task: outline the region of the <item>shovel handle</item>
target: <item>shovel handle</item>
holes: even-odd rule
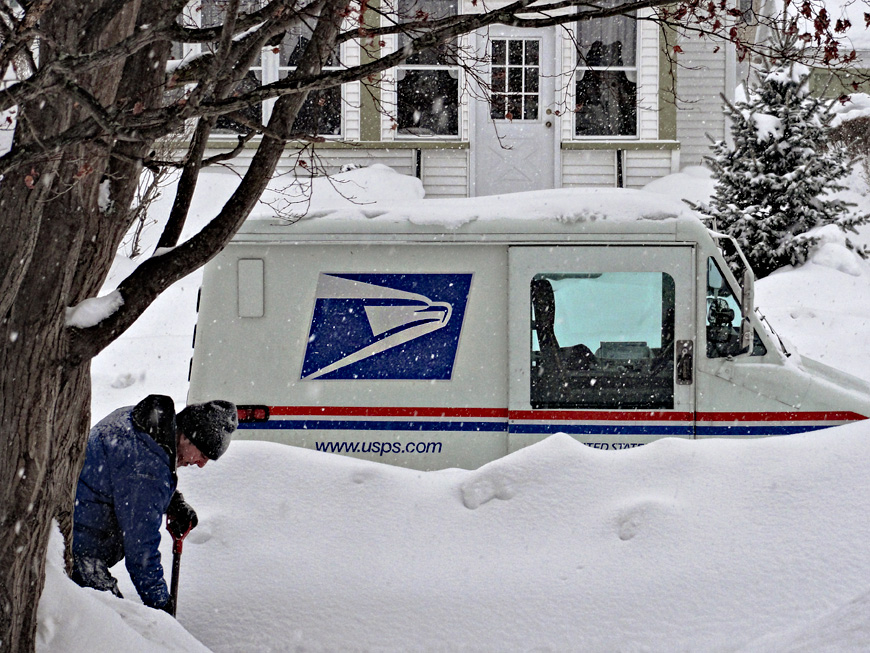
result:
[[[172,616],[176,616],[179,577],[180,573],[180,562],[183,546],[183,541],[192,529],[192,525],[188,525],[187,530],[181,534],[176,534],[175,529],[169,528],[171,523],[167,516],[167,530],[170,534],[173,540],[173,560],[172,573],[170,587],[170,595],[173,608],[171,612]]]
[[[192,524],[189,524],[187,530],[183,532],[185,533],[177,534],[176,529],[169,527],[176,522],[171,522],[167,516],[166,528],[173,540],[173,553],[182,553],[183,541],[193,528]]]

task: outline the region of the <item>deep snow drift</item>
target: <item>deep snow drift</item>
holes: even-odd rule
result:
[[[867,513],[870,481],[865,462],[870,452],[866,426],[812,435],[747,442],[662,440],[622,456],[590,449],[563,434],[474,471],[416,472],[264,443],[238,442],[214,468],[182,475],[187,499],[200,508],[202,524],[189,536],[178,620],[214,651],[282,651],[294,645],[306,650],[495,651],[735,650],[771,633],[779,644],[790,636],[778,633],[830,614],[856,600],[870,608]],[[870,618],[843,634],[870,642]]]
[[[416,472],[268,443],[236,442],[221,460],[202,469],[181,469],[179,486],[200,515],[200,524],[184,544],[178,622],[140,604],[122,566],[114,568],[128,601],[76,587],[61,573],[55,541],[40,613],[39,652],[114,651],[272,651],[674,651],[850,651],[870,648],[870,523],[869,426],[858,424],[809,434],[752,441],[661,441],[625,452],[597,451],[559,435],[474,471]],[[834,234],[815,260],[798,270],[782,270],[759,284],[757,301],[779,332],[805,354],[870,379],[870,355],[863,338],[870,316],[870,266],[850,253]],[[184,401],[198,275],[192,275],[169,290],[126,335],[94,361],[94,420],[153,391],[171,394],[180,405]],[[347,173],[374,192],[387,183],[396,200],[420,197],[415,181],[372,169]],[[193,219],[201,221],[226,186],[226,175],[208,176]],[[697,186],[710,182],[692,171],[679,180],[686,192],[702,193]],[[168,537],[164,537],[164,566],[171,564]]]

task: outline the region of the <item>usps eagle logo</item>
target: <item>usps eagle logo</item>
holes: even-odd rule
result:
[[[447,380],[451,377],[471,283],[472,274],[354,274],[320,273],[306,351],[301,374],[301,379],[368,379]]]

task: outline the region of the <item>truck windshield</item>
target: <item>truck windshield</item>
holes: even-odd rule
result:
[[[710,256],[707,267],[706,316],[706,350],[708,358],[727,357],[747,353],[748,349],[740,346],[740,332],[744,317],[740,305],[739,299],[735,295],[735,290],[731,288],[715,259]],[[764,356],[766,350],[756,331],[753,331],[753,345],[750,356]]]

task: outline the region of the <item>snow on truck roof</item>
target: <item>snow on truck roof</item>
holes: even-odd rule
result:
[[[694,239],[705,230],[698,215],[679,199],[637,190],[606,188],[572,188],[459,199],[424,199],[359,202],[345,201],[331,205],[313,205],[303,217],[294,220],[255,215],[243,225],[236,237],[237,241],[260,240],[264,238],[294,239],[298,237],[307,240],[314,236],[409,234],[439,234],[455,238],[465,234],[569,234],[577,233],[600,234],[657,234],[663,239]]]

